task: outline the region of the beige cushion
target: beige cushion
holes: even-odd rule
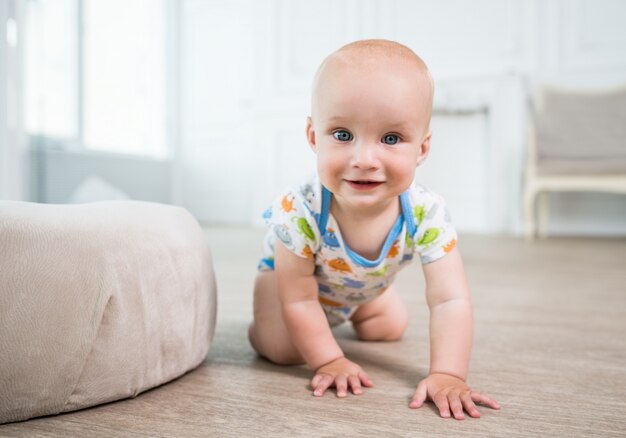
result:
[[[537,170],[541,174],[626,174],[626,88],[602,91],[568,91],[547,88],[542,92],[536,108],[537,150]]]
[[[201,363],[206,356],[214,333],[216,310],[216,290],[209,249],[201,229],[193,217],[185,209],[159,204],[131,201],[103,202],[79,205],[50,205],[0,201],[0,423],[73,410],[132,396],[180,376]]]

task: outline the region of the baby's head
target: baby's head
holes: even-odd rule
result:
[[[326,103],[331,103],[331,95],[337,96],[337,91],[350,92],[360,96],[389,92],[385,86],[391,85],[392,90],[404,94],[411,105],[406,109],[419,117],[419,122],[424,133],[428,132],[433,100],[434,84],[427,66],[411,49],[399,43],[386,40],[362,40],[345,45],[327,57],[319,67],[314,80],[311,107],[311,116],[314,122],[317,118],[323,118],[327,109]],[[385,106],[376,105],[370,110],[384,112]],[[342,98],[356,97],[346,93]],[[388,105],[393,105],[394,101],[389,101]]]
[[[322,183],[335,194],[346,193],[346,198],[366,200],[373,206],[385,199],[390,200],[408,188],[413,180],[415,169],[428,155],[430,144],[429,126],[433,97],[433,81],[426,65],[412,50],[398,43],[384,40],[365,40],[348,44],[327,57],[319,68],[314,81],[310,116],[307,121],[307,138],[317,157],[317,167]]]

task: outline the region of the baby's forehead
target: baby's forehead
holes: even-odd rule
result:
[[[405,54],[378,50],[341,50],[333,53],[326,59],[320,68],[320,73],[327,71],[334,72],[346,69],[365,72],[380,68],[388,69],[394,67],[402,68],[404,71],[410,70],[414,73],[423,75],[426,70],[425,66],[417,59],[411,57]]]
[[[411,50],[405,46],[396,43],[384,41],[376,41],[372,43],[368,41],[361,41],[345,46],[328,56],[322,63],[316,74],[314,84],[315,88],[323,82],[332,81],[334,77],[344,74],[357,75],[383,70],[387,75],[407,77],[428,89],[432,92],[433,86],[432,78],[425,63]]]
[[[384,40],[360,40],[346,45],[340,48],[328,57],[329,60],[336,59],[342,59],[353,64],[362,64],[364,65],[381,63],[388,63],[412,66],[421,71],[426,72],[428,68],[421,58],[412,50],[408,47],[394,41]]]
[[[348,59],[357,59],[365,61],[378,59],[383,60],[406,62],[416,62],[424,65],[420,58],[409,48],[400,44],[386,41],[377,41],[373,42],[367,41],[359,41],[346,45],[342,47],[329,56],[344,57]]]
[[[394,42],[383,40],[367,40],[348,44],[330,55],[323,61],[315,77],[311,102],[311,112],[314,117],[318,115],[318,110],[329,105],[323,104],[349,96],[368,95],[379,87],[387,93],[391,90],[406,96],[412,96],[425,113],[425,120],[430,118],[434,89],[432,78],[425,63],[410,48]],[[417,107],[411,103],[410,107]]]

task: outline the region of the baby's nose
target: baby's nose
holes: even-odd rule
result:
[[[371,142],[363,141],[355,143],[353,151],[352,164],[356,168],[367,169],[377,167],[378,160],[377,153],[377,146]]]

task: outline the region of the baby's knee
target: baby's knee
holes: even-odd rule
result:
[[[254,323],[250,323],[248,329],[248,339],[250,344],[255,351],[260,354],[259,349],[259,347],[255,332],[255,328]]]
[[[262,341],[256,332],[254,323],[250,323],[248,330],[248,335],[249,341],[254,350],[261,356],[276,364],[283,365],[293,365],[305,363],[297,350],[292,345],[288,345],[283,342],[262,342]]]
[[[386,341],[397,341],[401,339],[406,331],[408,324],[408,317],[403,318],[398,318],[394,320],[389,326],[383,340]]]
[[[409,315],[406,307],[402,305],[397,308],[392,317],[389,321],[390,322],[389,326],[388,339],[386,340],[395,341],[400,340],[406,331],[408,327],[409,321]]]
[[[280,345],[273,345],[264,351],[259,353],[264,357],[274,363],[280,365],[298,365],[304,363],[304,361],[301,356],[296,349],[290,346]]]
[[[353,325],[360,340],[369,341],[397,341],[402,338],[408,326],[408,314],[397,314],[392,317],[389,315],[374,317]]]

